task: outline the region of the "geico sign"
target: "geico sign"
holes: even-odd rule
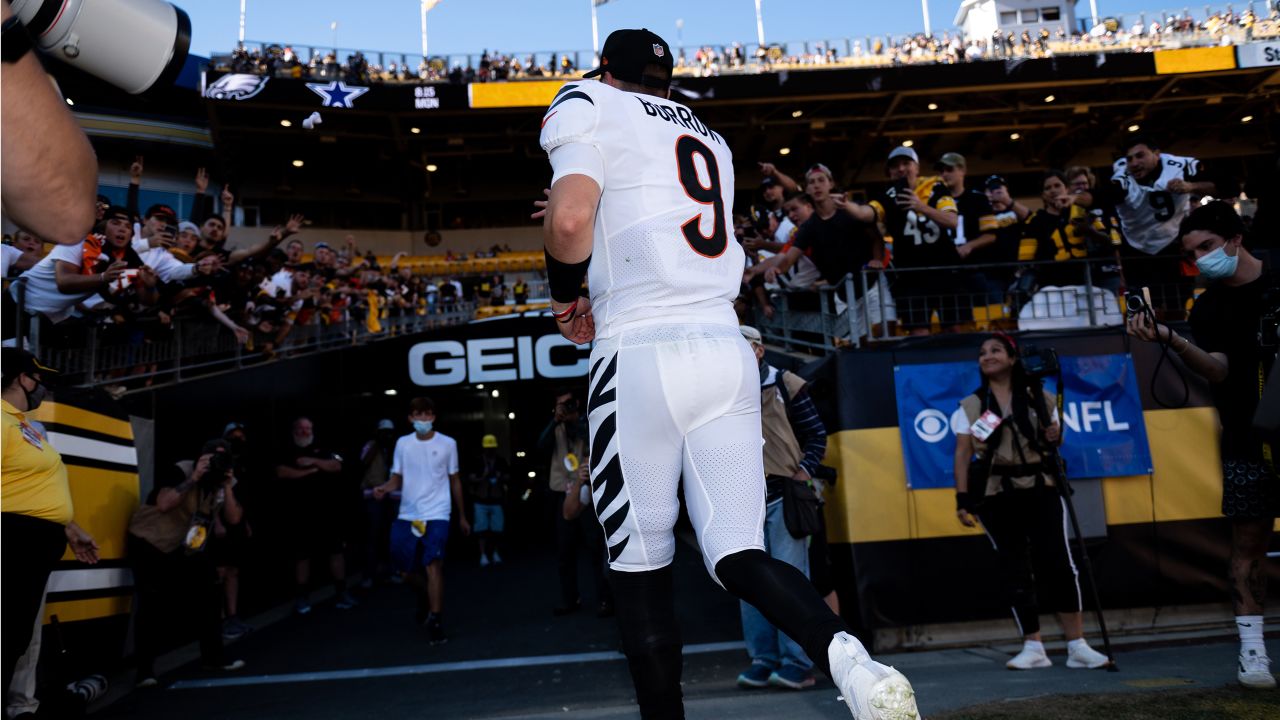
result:
[[[588,348],[580,348],[559,334],[535,338],[526,336],[476,339],[464,341],[438,341],[419,343],[411,347],[408,353],[409,377],[418,386],[440,386],[464,383],[497,382],[542,378],[558,379],[587,376],[589,365]],[[566,347],[579,351],[554,353],[554,349]]]

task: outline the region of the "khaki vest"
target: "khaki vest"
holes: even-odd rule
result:
[[[1013,418],[1006,417],[1001,425],[998,447],[994,451],[994,465],[1006,465],[1035,464],[1042,461],[1042,456],[1027,444],[1027,440],[1019,429],[1015,434],[1012,430]],[[971,394],[962,400],[960,404],[971,426],[981,415],[982,400],[975,394]],[[985,495],[990,496],[1001,492],[1003,488],[1003,477],[993,473],[988,479]],[[973,436],[970,436],[975,453],[985,461],[990,459],[991,450],[986,443]],[[1015,488],[1024,489],[1035,487],[1037,480],[1035,475],[1029,476],[1011,477],[1010,481]],[[1029,408],[1031,426],[1038,433],[1041,426],[1034,410]],[[1056,401],[1056,397],[1045,391],[1046,408],[1054,408]],[[1054,485],[1052,474],[1047,473],[1043,476],[1045,485]],[[1015,436],[1021,447],[1021,455],[1015,445]]]
[[[764,466],[766,475],[793,476],[800,467],[799,462],[804,456],[787,415],[786,405],[775,383],[784,382],[790,398],[794,398],[807,384],[805,380],[792,373],[771,368],[770,371],[774,382],[761,389],[761,418],[764,441]]]

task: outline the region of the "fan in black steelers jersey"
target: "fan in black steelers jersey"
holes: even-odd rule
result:
[[[675,615],[672,563],[681,487],[706,568],[723,587],[752,605],[803,647],[817,667],[832,676],[855,716],[865,720],[918,719],[913,689],[902,674],[873,660],[797,569],[764,552],[765,493],[758,365],[738,327],[732,304],[740,285],[745,257],[742,247],[729,239],[734,180],[732,155],[724,138],[668,95],[673,65],[669,45],[648,30],[619,30],[606,39],[599,67],[563,87],[544,115],[540,138],[553,169],[544,218],[544,235],[552,314],[563,336],[582,344],[595,339],[590,358],[588,417],[591,440],[590,473],[593,505],[605,534],[620,634],[643,718],[683,718],[681,641]],[[587,278],[589,298],[579,291]]]
[[[901,145],[890,152],[885,168],[891,185],[865,206],[849,205],[858,219],[883,223],[886,235],[892,238],[892,264],[895,269],[906,269],[958,265],[961,261],[953,243],[959,220],[956,203],[944,183],[936,176],[920,177],[918,156],[912,148]],[[966,305],[962,307],[956,296],[966,291],[953,271],[927,271],[915,270],[894,275],[893,294],[897,302],[900,322],[915,335],[929,332],[932,313],[936,311],[943,328],[972,319],[972,310]]]

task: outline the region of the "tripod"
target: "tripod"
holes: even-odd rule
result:
[[[1090,589],[1096,616],[1103,641],[1104,651],[1110,662],[1106,667],[1108,672],[1118,672],[1119,668],[1115,662],[1089,555],[1086,548],[1074,505],[1064,462],[1056,446],[1046,442],[1042,455],[1053,474],[1066,508]],[[1045,404],[1042,381],[1038,377],[1031,380],[1035,411],[1042,427],[1048,427],[1051,417]],[[1056,376],[1056,407],[1061,418],[1064,399],[1062,371],[1055,352],[1049,348],[1045,350],[1052,355],[1052,369]]]

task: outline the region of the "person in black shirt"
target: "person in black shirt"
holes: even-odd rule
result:
[[[995,240],[993,244],[973,250],[967,259],[972,263],[985,264],[1015,263],[1019,261],[1020,244],[1025,232],[1024,223],[1031,213],[1030,209],[1013,199],[1008,190],[1008,183],[1003,177],[992,175],[984,182],[985,194],[992,208],[996,223]],[[1015,268],[1011,266],[985,268],[982,274],[986,285],[989,302],[1005,302],[1015,275]]]
[[[856,315],[860,335],[867,335],[869,330],[864,323],[869,313],[872,325],[883,320],[892,320],[892,301],[887,292],[880,293],[875,282],[869,284],[868,291],[872,299],[864,310],[862,301],[862,282],[858,275],[863,268],[883,268],[884,241],[873,221],[859,220],[849,208],[861,207],[847,200],[843,193],[833,193],[834,184],[831,172],[825,165],[817,164],[810,168],[805,175],[806,192],[813,201],[814,214],[798,228],[793,243],[775,267],[779,275],[784,274],[807,252],[825,283],[836,286],[837,297],[848,303],[842,280],[849,273],[855,273],[853,311]]]
[[[298,594],[294,610],[299,616],[310,613],[309,584],[313,553],[328,556],[338,609],[349,609],[357,604],[346,587],[345,560],[346,520],[350,504],[343,474],[343,461],[339,455],[314,444],[313,422],[307,417],[299,417],[292,424],[291,442],[281,454],[275,475],[284,485],[283,489],[289,504],[287,516],[282,518],[296,560],[295,577]]]
[[[959,218],[954,242],[956,252],[963,264],[968,265],[981,262],[981,251],[991,247],[996,241],[997,221],[990,202],[982,189],[966,186],[967,161],[961,154],[953,152],[943,154],[936,166],[941,178],[955,202]],[[983,271],[967,269],[958,274],[958,281],[972,297],[962,299],[961,305],[977,305],[1003,302],[1003,291],[990,298],[987,291],[989,283]]]
[[[1237,679],[1247,687],[1276,687],[1263,641],[1264,565],[1275,518],[1280,515],[1280,484],[1275,467],[1275,449],[1280,447],[1280,437],[1253,429],[1253,419],[1259,400],[1261,381],[1269,376],[1276,354],[1275,337],[1263,348],[1258,335],[1263,314],[1280,304],[1280,273],[1269,269],[1243,245],[1244,223],[1231,206],[1218,200],[1192,210],[1180,225],[1179,238],[1183,249],[1194,258],[1201,276],[1212,283],[1194,303],[1189,320],[1195,344],[1141,312],[1128,320],[1128,333],[1143,340],[1165,342],[1190,370],[1210,381],[1222,428],[1221,451],[1223,466],[1223,514],[1232,522],[1231,585],[1241,646]]]

